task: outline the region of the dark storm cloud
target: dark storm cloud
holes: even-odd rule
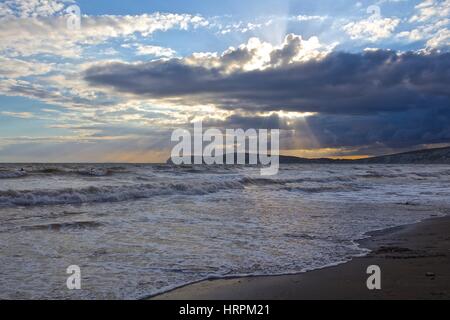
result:
[[[398,54],[394,52],[380,50],[361,54],[339,53],[330,54],[324,60],[289,64],[260,71],[225,73],[219,68],[209,68],[188,65],[181,60],[158,61],[135,65],[116,63],[91,68],[85,72],[85,78],[91,85],[109,86],[119,91],[155,98],[184,98],[185,103],[205,102],[218,104],[221,108],[258,110],[262,111],[281,110],[317,112],[335,114],[366,114],[384,111],[391,112],[408,109],[449,106],[450,64],[450,53],[428,55],[413,53]]]
[[[220,68],[214,69],[186,65],[180,60],[152,62],[139,65],[113,64],[89,69],[84,76],[92,85],[111,86],[117,90],[155,98],[177,97],[186,101],[214,103],[223,109],[234,109],[237,113],[222,122],[215,122],[206,124],[227,127],[296,129],[301,134],[307,132],[321,148],[348,147],[368,151],[383,148],[403,149],[426,144],[450,142],[450,53],[417,54],[412,52],[401,54],[390,51],[371,51],[359,54],[333,53],[322,60],[303,63],[286,64],[261,71],[239,72],[224,74]],[[317,112],[315,116],[300,120],[288,122],[275,114],[269,117],[251,115],[253,111],[280,111]],[[276,56],[277,61],[284,60],[280,51]]]
[[[368,146],[377,147],[384,146],[393,149],[403,149],[424,144],[433,144],[450,142],[450,112],[449,108],[433,108],[431,107],[426,110],[420,110],[416,109],[392,113],[382,113],[374,115],[346,116],[319,115],[306,119],[312,134],[323,147],[344,147],[357,148],[363,146]]]
[[[257,128],[290,130],[284,133],[285,139],[281,143],[283,149],[335,148],[346,148],[354,150],[353,154],[375,154],[390,152],[387,150],[406,150],[410,148],[420,148],[421,145],[430,144],[446,143],[450,142],[450,109],[446,108],[429,108],[425,110],[418,109],[396,112],[388,112],[364,115],[340,115],[318,114],[302,119],[286,119],[275,114],[268,117],[235,115],[231,116],[223,121],[216,121],[204,122],[204,126],[209,126],[229,128]]]

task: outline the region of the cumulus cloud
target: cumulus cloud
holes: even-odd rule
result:
[[[410,18],[409,22],[427,22],[438,18],[442,19],[450,17],[450,0],[425,0],[415,6],[417,13]]]
[[[412,42],[426,40],[425,49],[432,50],[446,48],[450,47],[450,32],[448,28],[450,25],[450,0],[426,0],[415,6],[416,13],[408,21],[415,26],[412,29],[400,32],[397,36],[408,40]]]
[[[449,30],[445,28],[438,31],[433,37],[428,40],[426,44],[428,48],[436,48],[449,47],[450,45],[450,30]]]
[[[254,37],[249,39],[247,43],[243,44],[236,48],[231,47],[221,54],[215,53],[195,53],[191,56],[181,59],[182,63],[190,66],[210,69],[214,69],[220,73],[228,74],[240,71],[242,72],[246,71],[263,70],[270,68],[278,67],[304,61],[315,60],[321,59],[331,52],[335,45],[324,45],[320,43],[317,37],[312,37],[308,39],[303,39],[300,35],[290,34],[285,37],[283,44],[276,46]]]
[[[28,56],[42,54],[58,55],[64,57],[79,58],[84,46],[95,45],[106,41],[111,38],[126,37],[137,33],[143,36],[148,36],[157,31],[166,31],[170,29],[176,29],[185,30],[191,27],[196,28],[207,25],[207,21],[200,16],[185,14],[175,14],[156,13],[150,14],[118,16],[111,15],[95,16],[82,16],[80,30],[73,30],[67,27],[67,16],[62,15],[29,17],[17,17],[11,14],[0,18],[0,22],[3,26],[0,30],[0,53],[16,56]]]
[[[4,0],[0,5],[0,17],[9,16],[14,16],[24,18],[26,17],[49,16],[59,13],[64,9],[67,4],[70,4],[76,1],[72,0],[17,0]]]
[[[137,45],[137,54],[140,55],[148,55],[156,57],[160,57],[171,58],[175,56],[176,56],[176,51],[172,50],[174,49],[159,46],[147,45]]]
[[[148,99],[173,100],[180,104],[187,105],[199,103],[210,103],[234,113],[224,120],[214,120],[213,123],[227,126],[239,124],[248,127],[279,127],[286,130],[297,129],[301,136],[297,141],[303,141],[301,147],[319,146],[332,148],[347,147],[356,150],[367,146],[391,148],[405,148],[418,145],[446,142],[450,137],[448,125],[450,118],[450,94],[448,90],[450,82],[450,53],[425,53],[372,50],[360,53],[333,52],[318,56],[314,55],[305,60],[292,58],[298,57],[302,42],[294,36],[289,36],[281,47],[268,49],[266,57],[258,68],[244,68],[256,57],[260,61],[259,53],[246,46],[228,51],[221,55],[197,55],[194,60],[176,59],[137,64],[114,63],[90,68],[85,73],[85,79],[93,86],[106,86],[118,92],[124,92]],[[281,112],[298,114],[309,113],[307,117],[286,117]]]
[[[320,59],[330,52],[334,46],[325,46],[320,43],[317,37],[312,37],[307,40],[298,35],[288,34],[281,46],[274,46],[257,38],[250,38],[248,43],[240,45],[238,48],[231,47],[220,55],[216,53],[210,54],[196,54],[183,60],[190,65],[201,67],[215,68],[222,72],[229,73],[237,71],[243,71],[262,70],[273,67],[285,65],[301,61],[307,61],[313,59]]]
[[[258,52],[242,50],[231,51],[217,58],[217,64],[209,64],[210,56],[206,57],[207,64],[176,59],[136,64],[114,63],[90,67],[85,73],[85,78],[91,85],[111,87],[116,91],[130,93],[147,98],[172,98],[181,100],[185,103],[214,103],[224,108],[235,108],[269,110],[286,110],[306,112],[347,113],[362,113],[413,108],[428,103],[442,104],[448,102],[449,64],[449,54],[422,54],[410,52],[402,54],[390,51],[369,51],[358,54],[336,52],[318,57],[314,55],[307,61],[292,59],[298,56],[298,51],[290,48],[290,42],[281,47],[270,52],[267,67],[256,69],[242,67],[253,63],[255,54],[259,62]]]
[[[373,42],[390,37],[400,22],[400,19],[396,18],[384,18],[380,17],[378,18],[369,18],[365,19],[355,22],[351,22],[343,26],[343,30],[353,39],[361,39]]]

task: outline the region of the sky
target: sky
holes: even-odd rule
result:
[[[450,145],[450,0],[383,0],[359,1],[337,0],[231,0],[227,1],[207,0],[0,0],[0,162],[165,162],[172,148],[171,133],[178,128],[191,128],[193,122],[202,120],[204,127],[231,128],[280,129],[281,154],[307,157],[354,158]]]

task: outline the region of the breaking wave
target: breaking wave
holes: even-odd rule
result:
[[[292,179],[278,179],[258,178],[254,178],[246,177],[242,179],[242,183],[249,185],[257,185],[261,186],[270,185],[284,185],[296,183],[327,183],[346,182],[350,182],[355,179],[352,177],[337,177],[315,178],[308,178],[308,177]]]
[[[52,176],[76,175],[85,176],[102,177],[106,176],[111,175],[117,171],[112,169],[96,168],[74,169],[56,168],[49,168],[31,169],[13,170],[9,171],[5,170],[0,170],[0,179],[10,179],[27,177],[32,176],[43,176],[41,175]]]
[[[23,171],[0,171],[0,179],[7,179],[18,178],[23,177],[27,175],[27,173]]]
[[[12,190],[0,191],[0,206],[24,206],[45,205],[74,204],[98,202],[113,202],[133,200],[145,198],[149,198],[153,196],[170,195],[203,195],[220,191],[226,189],[236,189],[243,188],[242,183],[229,181],[230,182],[206,182],[194,184],[178,183],[128,185],[114,186],[108,186],[80,188],[81,189],[68,188],[56,190],[28,190],[20,191]]]
[[[346,191],[353,191],[357,188],[349,186],[349,184],[339,182],[348,180],[335,178],[325,179],[275,179],[253,178],[245,177],[240,179],[221,181],[203,181],[175,182],[171,183],[165,182],[146,183],[125,185],[99,186],[93,186],[81,188],[48,189],[26,190],[10,190],[0,191],[0,207],[48,205],[75,204],[101,202],[114,202],[134,200],[148,198],[155,196],[176,195],[203,195],[228,190],[244,189],[249,186],[265,187],[276,186],[279,190],[296,191],[310,193]],[[338,182],[338,185],[311,186],[305,185],[300,187],[298,183],[316,182],[321,183],[334,182]]]

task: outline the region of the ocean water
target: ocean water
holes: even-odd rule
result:
[[[41,164],[25,165],[1,164],[0,170],[0,299],[19,299],[135,299],[158,293],[202,279],[247,275],[281,274],[301,272],[343,262],[367,252],[355,244],[366,232],[415,222],[427,217],[450,214],[450,166],[425,165],[286,165],[281,168],[278,176],[261,178],[259,168],[245,167],[174,167],[167,165],[74,165]],[[81,266],[82,290],[68,290],[66,286],[66,268],[71,265]]]

